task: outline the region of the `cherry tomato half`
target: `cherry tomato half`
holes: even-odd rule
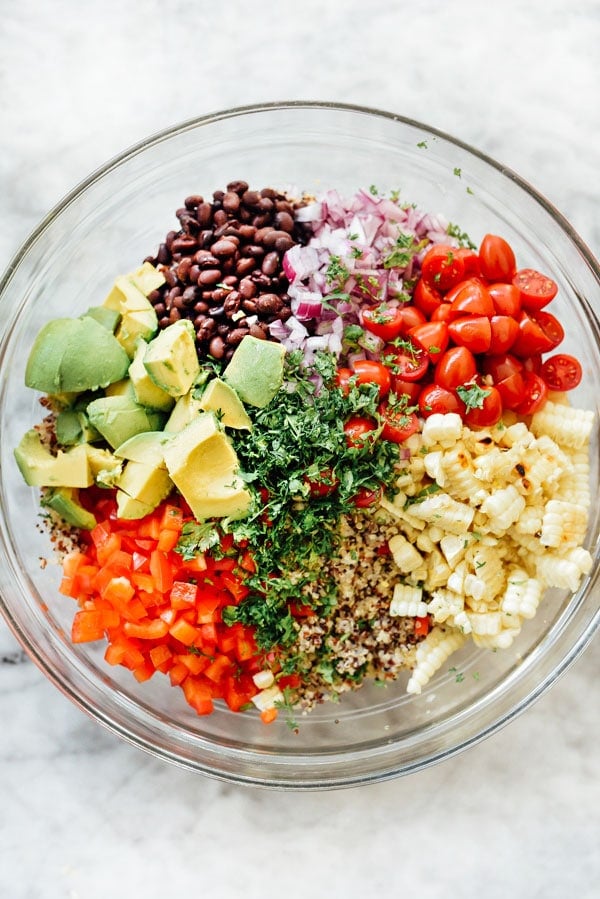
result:
[[[512,282],[520,291],[522,307],[527,310],[534,311],[541,309],[549,303],[555,296],[558,290],[558,285],[552,279],[533,269],[523,269],[515,272]]]
[[[408,336],[422,348],[428,355],[430,359],[434,364],[440,356],[447,348],[449,340],[448,326],[442,321],[430,321],[416,326],[408,331]]]
[[[474,250],[467,247],[460,247],[454,251],[457,257],[458,257],[464,262],[464,270],[465,276],[480,276],[481,272],[480,259],[478,253]]]
[[[408,412],[399,405],[395,406],[385,401],[377,407],[383,423],[381,435],[383,439],[396,443],[402,443],[420,429],[419,420],[414,412]]]
[[[527,372],[525,376],[525,386],[524,384],[525,397],[524,401],[517,407],[516,411],[522,415],[531,415],[538,411],[545,405],[548,395],[548,388],[544,380],[538,375],[532,372]]]
[[[564,337],[564,331],[558,320],[553,315],[542,310],[535,313],[522,310],[518,321],[519,327],[519,333],[516,340],[511,349],[513,354],[520,357],[526,357],[540,353],[546,353],[558,346]]]
[[[495,355],[490,355],[484,358],[482,362],[482,367],[483,373],[491,376],[495,384],[509,377],[515,373],[521,373],[524,368],[523,362],[516,357],[507,353]]]
[[[490,351],[493,355],[507,352],[513,345],[519,333],[519,329],[518,322],[511,315],[494,315],[489,319],[491,331]]]
[[[516,270],[516,262],[513,250],[504,238],[490,234],[485,234],[479,249],[481,272],[484,277],[491,281],[497,281],[510,282]]]
[[[446,295],[445,299],[451,304],[452,316],[457,317],[464,315],[480,315],[490,317],[495,313],[493,301],[487,287],[480,278],[470,278],[460,282]]]
[[[380,500],[383,493],[382,487],[376,490],[370,490],[364,487],[362,487],[352,499],[353,504],[358,508],[367,508]]]
[[[332,470],[328,468],[320,472],[317,478],[304,477],[304,482],[308,485],[311,498],[321,498],[329,495],[336,491],[339,485],[339,480]]]
[[[448,333],[455,344],[468,348],[473,354],[484,353],[490,349],[492,332],[491,331],[490,319],[484,316],[468,315],[456,319],[451,322],[448,327]]]
[[[390,341],[401,335],[403,328],[403,320],[401,308],[397,307],[392,307],[384,303],[378,305],[367,309],[362,310],[362,318],[364,326],[368,331],[386,341]]]
[[[377,427],[376,423],[367,417],[353,416],[345,423],[343,428],[347,445],[354,448],[363,448],[373,435]]]
[[[347,396],[350,390],[351,386],[355,381],[350,380],[355,377],[353,371],[349,368],[344,367],[337,369],[335,377],[335,385],[341,390],[343,394]]]
[[[443,293],[455,285],[464,277],[465,267],[464,261],[456,252],[456,248],[445,244],[439,244],[431,247],[425,255],[422,261],[422,276],[429,286]]]
[[[417,282],[413,294],[413,305],[425,314],[424,315],[430,317],[442,301],[441,295],[436,289],[432,287],[421,277]]]
[[[429,364],[428,354],[419,346],[408,339],[401,348],[391,345],[383,355],[393,375],[403,380],[415,382],[422,379],[428,370]]]
[[[514,373],[495,383],[495,386],[500,394],[504,408],[512,410],[516,410],[526,398],[525,393],[525,381],[523,376],[519,371],[515,371]]]
[[[464,415],[464,420],[469,427],[490,427],[496,424],[500,419],[502,415],[502,399],[497,387],[485,387],[485,397],[483,398],[481,407],[470,408]]]
[[[516,317],[521,310],[521,295],[519,290],[514,284],[500,283],[490,284],[488,288],[497,314]]]
[[[378,386],[380,399],[385,397],[391,388],[391,374],[389,369],[383,364],[379,362],[371,360],[358,360],[353,363],[353,373],[356,379],[356,384],[367,384],[374,383]]]
[[[407,381],[399,377],[392,375],[392,389],[397,397],[407,396],[407,405],[415,405],[417,402],[423,385],[419,382],[413,381]]]
[[[420,414],[425,418],[435,413],[447,414],[451,412],[463,415],[465,410],[464,405],[456,394],[436,384],[429,384],[422,389],[418,401]]]
[[[573,389],[581,382],[582,376],[582,367],[578,360],[574,357],[568,354],[557,354],[545,360],[541,367],[540,375],[551,390],[558,391],[567,391]]]
[[[406,335],[411,328],[423,323],[427,321],[426,316],[422,310],[413,305],[405,305],[401,307],[402,327],[402,334]]]
[[[443,355],[436,366],[434,376],[435,383],[448,390],[452,390],[471,381],[477,373],[477,367],[475,359],[471,351],[465,347],[458,346],[449,348]]]

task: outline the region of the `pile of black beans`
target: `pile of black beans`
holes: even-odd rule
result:
[[[296,221],[295,212],[303,201],[294,201],[273,189],[251,190],[244,180],[228,182],[225,190],[215,190],[210,201],[198,195],[188,196],[176,214],[181,227],[168,233],[155,254],[146,259],[161,270],[166,280],[165,284],[148,296],[155,309],[161,329],[184,317],[193,322],[199,356],[208,355],[217,360],[227,361],[243,337],[250,334],[259,339],[270,339],[269,324],[277,320],[285,321],[291,314],[290,301],[287,291],[289,284],[282,267],[284,253],[297,243],[305,244],[310,236],[308,226]]]

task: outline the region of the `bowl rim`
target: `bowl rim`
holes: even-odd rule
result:
[[[318,764],[314,765],[314,775],[309,779],[292,782],[283,767],[276,775],[257,780],[255,776],[216,770],[205,763],[182,758],[176,753],[115,720],[113,716],[78,694],[69,681],[49,666],[37,646],[31,643],[0,595],[0,609],[13,635],[48,679],[78,707],[96,721],[134,746],[183,768],[228,782],[279,789],[300,790],[332,789],[384,781],[429,767],[483,741],[514,719],[539,698],[565,673],[587,648],[600,624],[600,609],[596,612],[567,653],[551,671],[543,673],[540,682],[517,700],[511,707],[475,733],[462,737],[453,744],[430,752],[418,760],[399,765],[392,753],[385,758],[386,766],[378,770],[321,777],[317,772]],[[600,264],[592,252],[562,213],[527,181],[512,170],[469,144],[442,130],[405,116],[363,105],[322,101],[289,100],[238,106],[190,118],[155,132],[133,144],[98,167],[77,184],[54,205],[15,251],[0,279],[0,300],[4,294],[20,264],[43,233],[62,212],[98,180],[151,147],[185,132],[233,118],[272,111],[297,110],[313,110],[354,113],[400,123],[441,139],[473,156],[513,182],[550,215],[581,254],[587,265],[600,284]]]

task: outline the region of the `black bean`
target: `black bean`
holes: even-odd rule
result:
[[[223,357],[225,350],[225,345],[223,340],[221,336],[218,335],[211,339],[209,346],[209,353],[216,359],[220,359]]]
[[[201,228],[206,228],[206,226],[210,224],[212,220],[212,206],[208,203],[202,202],[198,207],[196,211],[196,218]]]
[[[261,268],[263,273],[270,276],[274,275],[278,268],[280,260],[277,252],[270,252],[264,257]]]
[[[238,288],[239,292],[243,298],[250,299],[256,295],[257,289],[255,285],[250,278],[245,278],[240,281]]]
[[[229,256],[236,252],[237,247],[235,243],[232,239],[221,239],[214,243],[211,248],[211,252],[218,257],[225,256]]]
[[[242,277],[252,271],[256,266],[256,260],[250,256],[245,258],[240,258],[236,263],[236,272],[238,276]]]
[[[199,195],[190,195],[184,200],[184,204],[186,208],[190,210],[194,209],[203,203],[203,197]]]
[[[221,279],[222,275],[220,269],[209,268],[202,271],[199,276],[198,281],[199,284],[205,286],[216,284]]]
[[[235,192],[228,190],[225,194],[222,201],[223,208],[226,212],[231,214],[235,213],[239,209],[240,203],[240,199],[239,195]]]
[[[230,182],[226,186],[227,192],[234,192],[240,195],[247,191],[249,186],[248,183],[242,180],[235,180]]]

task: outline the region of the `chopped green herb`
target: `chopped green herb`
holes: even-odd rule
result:
[[[484,389],[473,383],[471,384],[459,386],[456,391],[461,400],[465,403],[466,409],[468,411],[475,408],[482,409],[486,397],[490,395],[491,391]]]

